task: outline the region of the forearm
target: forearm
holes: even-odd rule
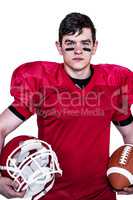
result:
[[[117,127],[121,134],[123,138],[124,142],[124,143],[129,144],[133,144],[133,121],[132,123],[126,126],[121,127]]]
[[[5,138],[7,134],[8,130],[7,132],[7,129],[5,125],[5,121],[4,123],[5,119],[4,120],[5,116],[3,119],[3,115],[6,115],[2,113],[1,115],[0,113],[0,152],[1,154],[1,150],[4,144]]]
[[[9,109],[4,110],[6,111],[2,111],[4,112],[0,114],[0,151],[1,153],[1,149],[3,145],[5,138],[8,134],[17,128],[23,121],[21,120],[10,111],[9,110]]]
[[[124,143],[127,144],[133,144],[133,136],[125,136],[124,138],[123,136]]]
[[[4,144],[5,138],[5,131],[1,129],[0,130],[0,152],[1,154],[1,150]]]

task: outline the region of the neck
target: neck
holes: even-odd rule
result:
[[[89,65],[84,68],[80,69],[76,70],[78,69],[74,69],[70,67],[68,67],[68,66],[64,64],[64,69],[68,75],[72,78],[79,79],[85,79],[91,76],[91,70],[90,65]]]

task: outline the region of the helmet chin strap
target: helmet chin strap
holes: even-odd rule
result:
[[[33,200],[37,200],[41,198],[43,196],[50,190],[51,190],[54,184],[55,178],[48,187],[44,190],[44,189],[39,193],[32,198]]]

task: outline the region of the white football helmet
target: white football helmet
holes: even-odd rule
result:
[[[17,191],[21,191],[26,190],[25,198],[26,197],[33,197],[34,200],[38,199],[47,193],[53,186],[55,179],[55,175],[58,174],[62,175],[62,170],[60,169],[56,154],[55,153],[52,149],[50,145],[47,143],[34,137],[23,135],[24,136],[19,136],[14,138],[4,146],[1,152],[0,159],[0,168],[2,171],[2,175],[5,176],[12,178],[14,181],[18,183],[18,186]]]

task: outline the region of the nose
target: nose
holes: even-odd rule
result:
[[[78,45],[76,45],[74,49],[74,53],[78,55],[82,54],[82,48]]]

